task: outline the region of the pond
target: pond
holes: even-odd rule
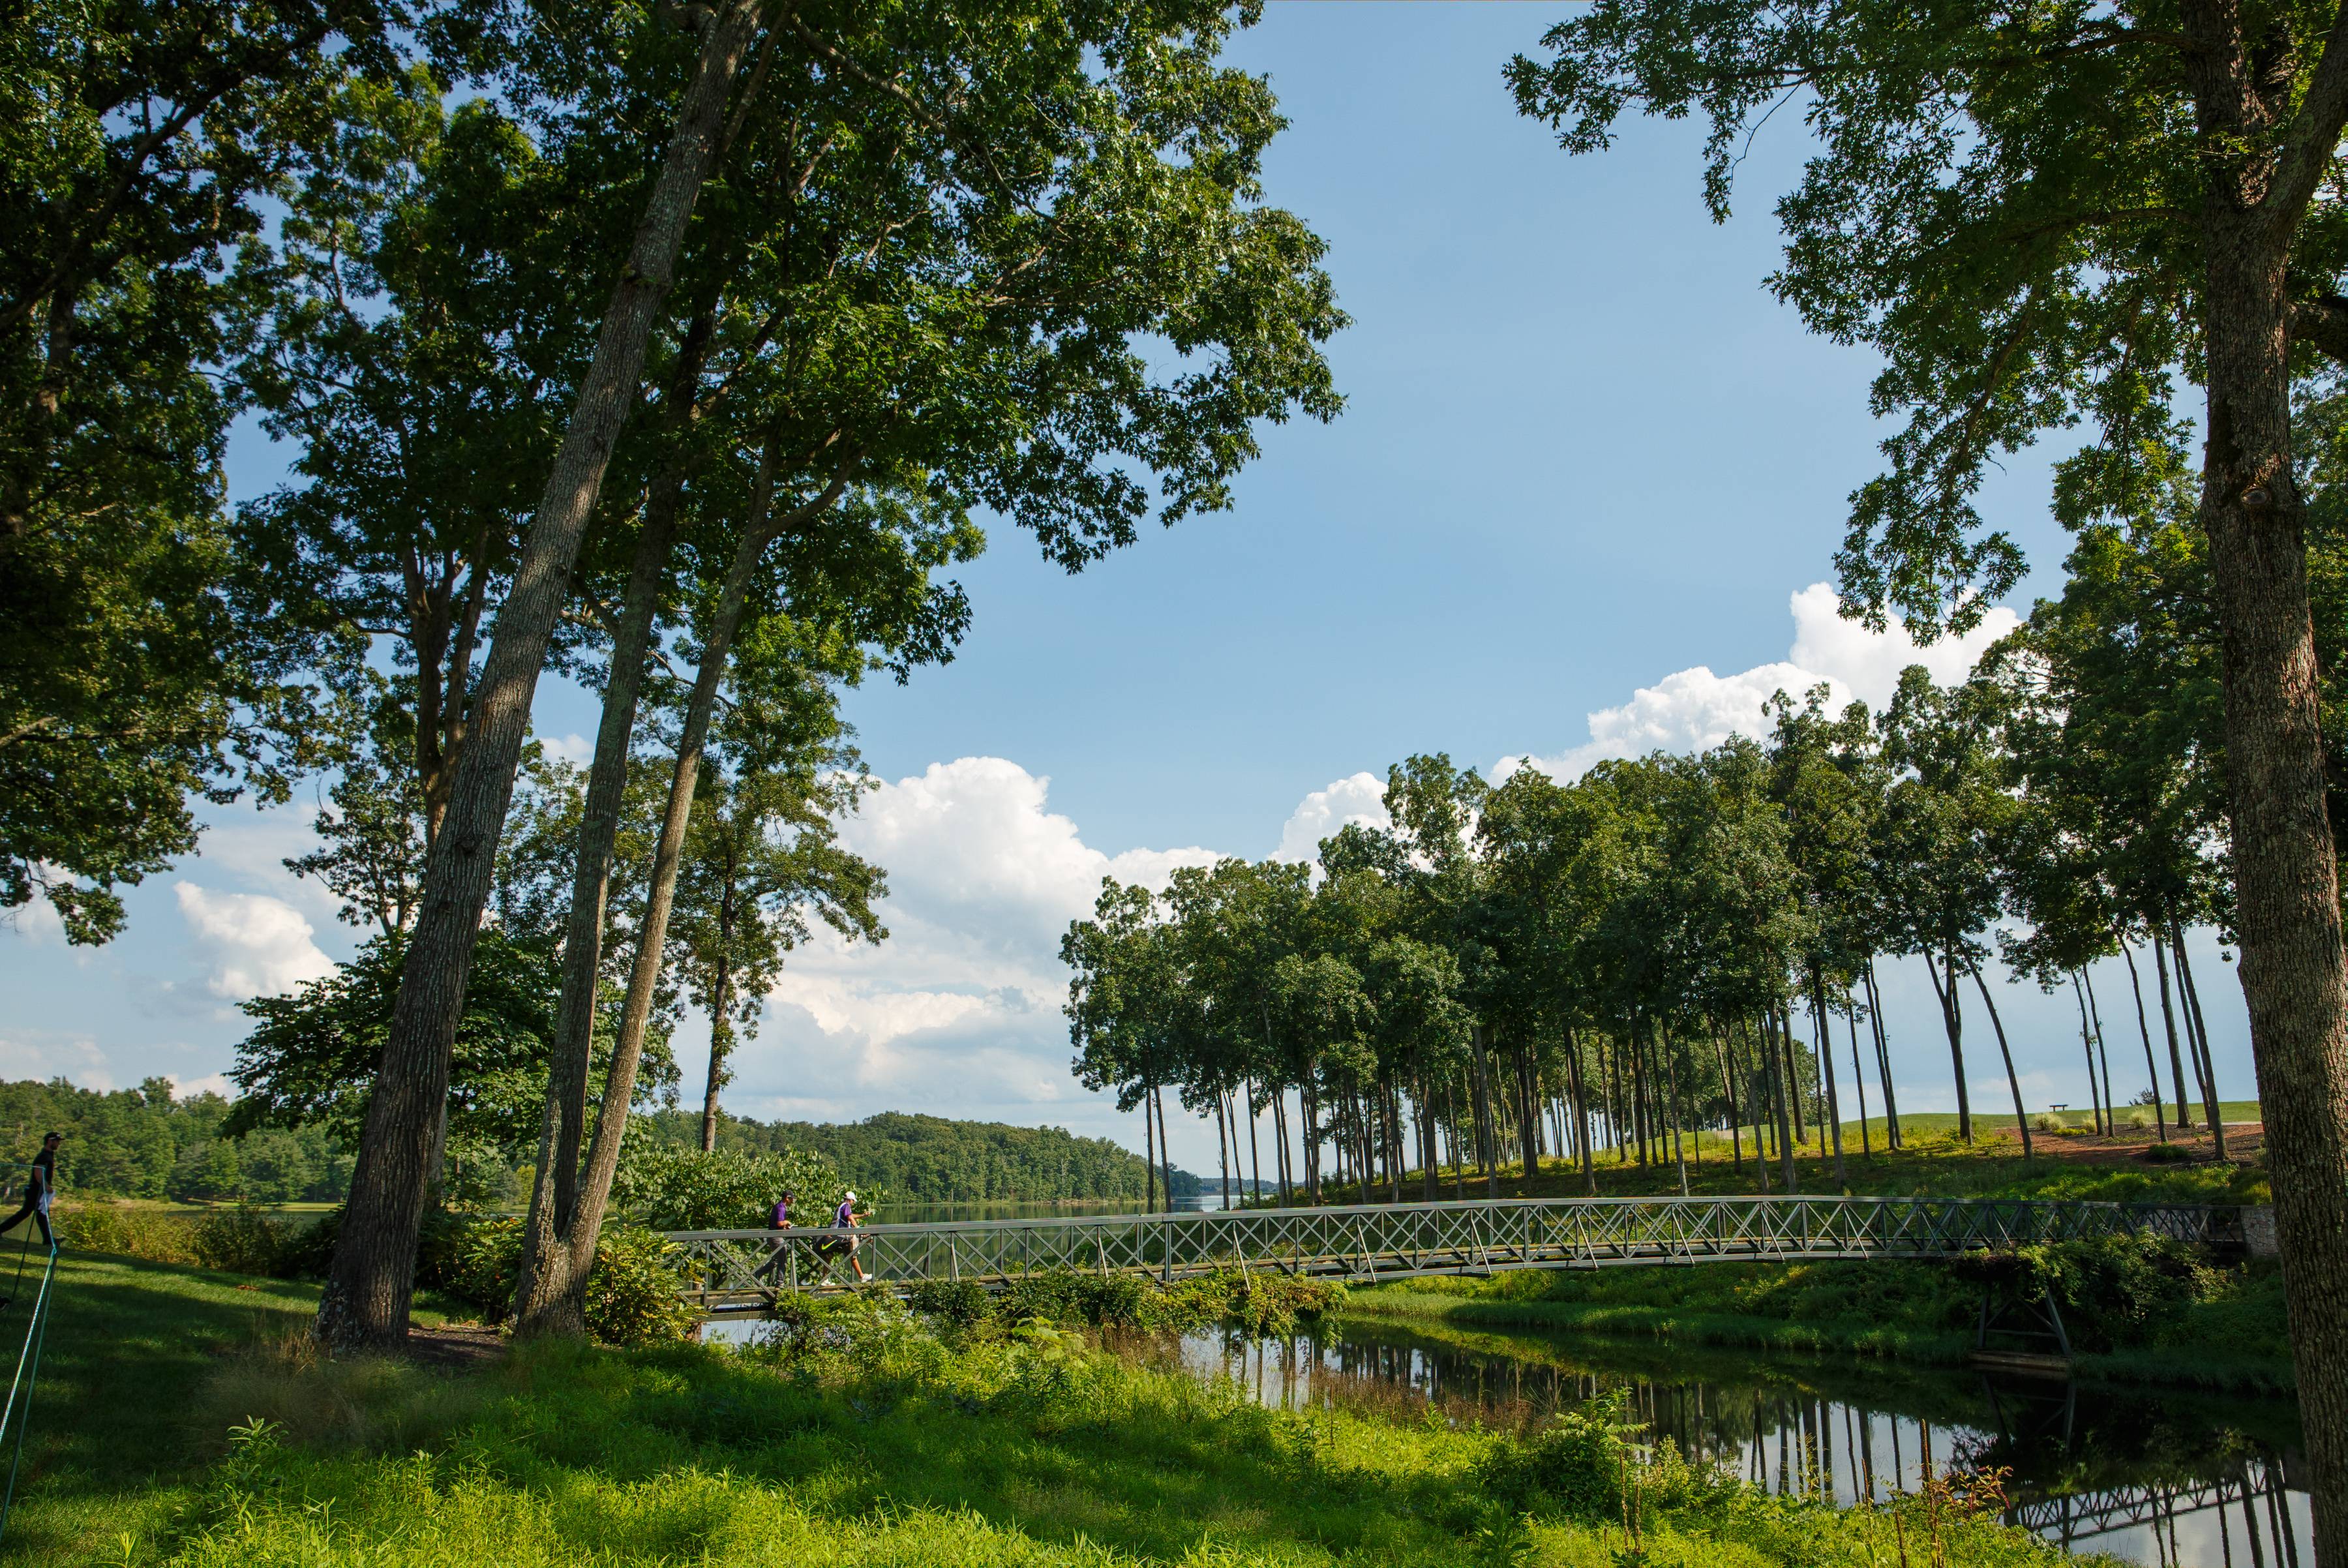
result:
[[[1924,1463],[2010,1469],[2011,1518],[2070,1548],[2168,1568],[2298,1568],[2314,1563],[2309,1496],[2294,1483],[2300,1437],[2296,1407],[2290,1398],[2226,1398],[2168,1389],[2087,1387],[2063,1381],[1918,1371],[1882,1362],[1668,1349],[1648,1343],[1543,1335],[1428,1336],[1359,1320],[1284,1339],[1251,1341],[1231,1330],[1129,1347],[1179,1364],[1196,1376],[1234,1378],[1263,1404],[1295,1410],[1325,1402],[1415,1418],[1520,1423],[1621,1390],[1647,1434],[1776,1491],[1818,1491],[1847,1503],[1920,1485]]]

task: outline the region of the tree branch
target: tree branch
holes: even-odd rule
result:
[[[2331,165],[2348,119],[2348,3],[2343,3],[2336,12],[2308,89],[2287,136],[2272,180],[2260,205],[2263,214],[2279,232],[2295,226]]]
[[[2316,300],[2294,302],[2289,325],[2291,339],[2305,344],[2338,362],[2348,366],[2348,299],[2337,294],[2327,294]]]

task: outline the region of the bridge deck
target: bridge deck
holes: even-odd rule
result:
[[[2217,1244],[2240,1243],[2242,1211],[2215,1206],[2024,1201],[1751,1196],[1744,1197],[1485,1201],[877,1225],[860,1230],[860,1258],[874,1282],[904,1289],[928,1280],[973,1280],[992,1287],[1027,1274],[1065,1270],[1144,1274],[1164,1282],[1233,1268],[1367,1283],[1432,1274],[1488,1274],[1514,1270],[1673,1264],[1725,1260],[1949,1258],[1971,1252],[2141,1232]],[[713,1316],[764,1316],[779,1290],[835,1291],[854,1276],[843,1259],[823,1255],[842,1233],[816,1229],[781,1233],[743,1230],[669,1233],[684,1254],[686,1298]]]

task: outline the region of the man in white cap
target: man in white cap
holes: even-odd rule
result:
[[[836,1209],[833,1221],[835,1228],[849,1233],[844,1243],[844,1248],[860,1283],[867,1283],[870,1277],[857,1256],[861,1243],[853,1233],[860,1220],[870,1216],[857,1210],[858,1195],[850,1189]]]

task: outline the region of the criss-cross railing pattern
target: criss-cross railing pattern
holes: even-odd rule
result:
[[[900,1287],[932,1280],[973,1280],[990,1285],[1036,1272],[1140,1273],[1168,1281],[1220,1269],[1243,1268],[1367,1283],[1425,1274],[1481,1274],[1531,1268],[1580,1268],[1742,1259],[1940,1258],[2041,1243],[2147,1232],[2186,1241],[2238,1242],[2241,1211],[2227,1207],[1992,1200],[1791,1197],[1490,1201],[877,1225],[860,1229],[859,1258],[874,1282]],[[839,1289],[856,1279],[832,1230],[675,1232],[666,1238],[682,1252],[686,1297],[712,1315],[762,1315],[779,1291]]]

